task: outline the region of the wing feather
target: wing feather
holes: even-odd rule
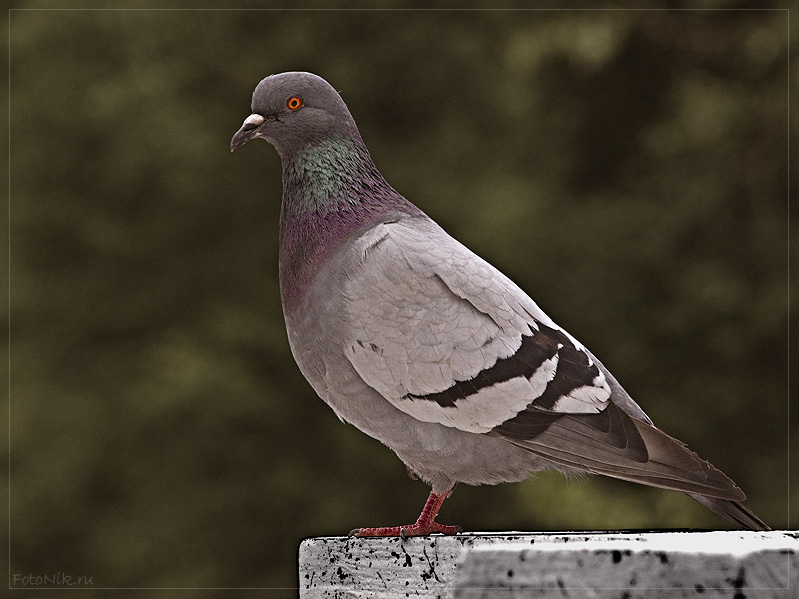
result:
[[[605,409],[611,391],[601,371],[584,348],[543,313],[533,301],[503,274],[453,239],[432,222],[414,221],[412,227],[402,221],[377,226],[359,241],[360,261],[346,285],[352,337],[346,345],[347,357],[363,380],[399,409],[425,422],[435,422],[470,432],[486,433],[534,405],[558,412],[595,413]]]
[[[544,429],[536,422],[542,417],[529,410],[512,421],[497,428],[490,434],[504,438],[514,444],[562,465],[639,483],[727,500],[742,501],[745,497],[741,490],[724,474],[690,450],[682,443],[650,425],[631,417],[612,402],[602,413],[593,415],[562,415],[548,413],[547,417],[555,419]]]

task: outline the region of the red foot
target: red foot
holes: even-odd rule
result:
[[[368,528],[355,529],[351,531],[349,536],[362,537],[391,537],[398,536],[403,538],[415,536],[423,536],[438,532],[447,535],[453,535],[463,531],[460,526],[443,525],[434,521],[426,524],[420,524],[417,520],[417,523],[411,525],[403,526]]]
[[[388,537],[399,536],[403,538],[414,536],[424,536],[436,532],[448,535],[453,535],[462,531],[461,527],[440,524],[435,522],[435,518],[444,500],[452,490],[452,488],[440,495],[431,492],[416,523],[405,526],[401,526],[353,529],[348,536],[363,537]]]

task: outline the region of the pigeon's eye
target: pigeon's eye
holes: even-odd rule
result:
[[[293,111],[299,109],[302,104],[302,99],[296,96],[292,96],[287,100],[286,105],[288,109]]]

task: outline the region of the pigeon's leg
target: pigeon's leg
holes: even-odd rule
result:
[[[435,522],[435,518],[444,500],[454,488],[454,484],[451,488],[439,495],[431,491],[423,509],[415,524],[402,526],[354,529],[348,536],[363,537],[388,537],[399,536],[403,538],[414,536],[422,536],[437,532],[448,535],[452,535],[462,531],[461,527],[440,524]]]

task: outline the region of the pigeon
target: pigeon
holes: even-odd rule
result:
[[[460,527],[438,523],[435,516],[456,484],[478,485],[520,481],[545,468],[566,474],[592,473],[682,492],[743,529],[768,530],[768,526],[741,503],[746,497],[733,481],[676,439],[661,431],[590,351],[543,312],[531,298],[500,271],[462,245],[386,182],[369,155],[355,122],[339,93],[324,79],[308,72],[288,72],[264,77],[252,95],[251,113],[231,140],[230,152],[259,137],[273,145],[281,158],[283,190],[279,234],[279,277],[282,306],[291,351],[304,377],[338,417],[389,447],[405,464],[409,474],[430,484],[431,492],[417,521],[410,525],[354,529],[355,537],[411,536],[460,533]]]

